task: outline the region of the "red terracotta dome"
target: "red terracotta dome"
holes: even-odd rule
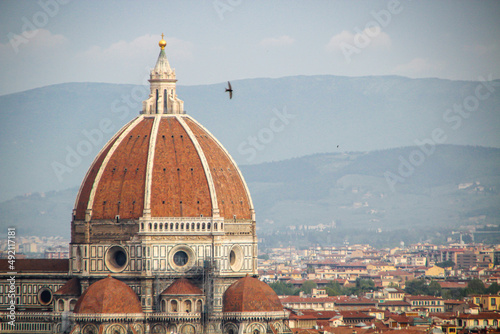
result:
[[[225,291],[223,298],[223,312],[268,312],[283,311],[283,307],[277,295],[270,286],[256,278],[245,276],[234,283]]]
[[[157,217],[223,217],[227,219],[253,219],[253,207],[248,189],[238,168],[228,153],[210,133],[191,117],[185,114],[176,114],[150,115],[146,114],[139,116],[121,129],[104,147],[94,160],[81,186],[75,205],[74,220],[104,220],[115,219],[117,215],[122,219],[137,219],[144,216]]]
[[[74,313],[142,313],[142,307],[137,295],[128,285],[109,276],[106,278],[98,281],[89,286],[80,297],[77,302],[74,309]]]
[[[172,283],[169,287],[162,292],[161,295],[203,295],[203,294],[202,290],[193,284],[187,279],[185,278],[180,278],[182,279],[178,279]]]

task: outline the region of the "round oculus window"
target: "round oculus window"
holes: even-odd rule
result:
[[[189,258],[188,254],[184,251],[180,250],[182,251],[178,251],[174,254],[173,259],[174,263],[178,266],[181,267],[185,266],[188,262]]]
[[[228,257],[230,268],[234,271],[240,271],[242,267],[243,263],[243,260],[244,256],[243,251],[241,247],[237,245],[234,245],[231,249],[229,253],[229,259]]]
[[[52,300],[52,294],[51,290],[47,288],[42,288],[44,289],[41,289],[38,295],[38,297],[40,304],[44,305],[48,305]]]
[[[119,272],[124,270],[127,265],[128,260],[128,256],[125,249],[120,246],[111,246],[107,251],[105,259],[106,264],[109,269],[114,272]]]

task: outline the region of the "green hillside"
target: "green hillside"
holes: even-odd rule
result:
[[[406,160],[418,147],[408,147],[370,152],[334,153],[316,154],[277,162],[240,166],[251,193],[257,215],[258,233],[262,246],[293,243],[297,245],[316,244],[340,245],[346,240],[351,243],[367,243],[379,246],[397,245],[402,241],[406,243],[429,241],[440,243],[446,242],[448,237],[457,239],[459,234],[452,234],[453,231],[499,230],[500,222],[500,149],[468,146],[439,145],[412,174],[392,188],[384,177],[387,172],[397,174],[401,156]],[[78,189],[73,188],[62,191],[30,194],[0,203],[0,226],[17,226],[20,235],[62,235],[69,238],[72,206]],[[475,234],[476,241],[498,243],[498,233]]]

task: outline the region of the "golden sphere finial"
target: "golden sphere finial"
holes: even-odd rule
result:
[[[161,36],[162,36],[161,42],[160,40],[159,45],[162,50],[163,50],[167,44],[165,40],[164,41],[164,36],[163,32]]]

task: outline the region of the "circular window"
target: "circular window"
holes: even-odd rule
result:
[[[236,255],[234,251],[235,250],[231,250],[230,255],[230,265],[233,266],[234,266],[234,265],[236,262]]]
[[[126,250],[122,247],[117,245],[109,248],[106,253],[105,260],[108,269],[114,272],[119,272],[124,270],[127,265],[128,261],[128,256]]]
[[[172,268],[177,271],[184,272],[192,268],[192,267],[196,262],[196,257],[194,251],[189,246],[185,245],[178,245],[172,249],[169,253],[169,263]]]
[[[180,267],[185,266],[187,263],[189,258],[186,252],[182,251],[175,252],[173,260],[176,265]]]
[[[52,292],[50,289],[46,288],[43,288],[39,290],[38,297],[39,303],[43,305],[47,305],[51,303],[52,301]]]
[[[243,263],[243,259],[244,257],[243,252],[241,247],[237,245],[236,245],[231,248],[229,255],[229,262],[230,266],[233,271],[240,271]]]

